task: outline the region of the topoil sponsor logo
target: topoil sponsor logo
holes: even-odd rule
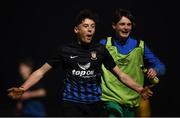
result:
[[[78,63],[78,65],[80,69],[78,70],[73,69],[72,72],[72,74],[77,76],[84,77],[84,76],[89,77],[94,75],[94,70],[87,70],[90,68],[91,64],[90,62],[84,65]]]
[[[75,70],[76,69],[72,70],[72,74],[78,76],[82,77],[83,76],[90,76],[94,75],[94,70],[89,70],[85,71]]]

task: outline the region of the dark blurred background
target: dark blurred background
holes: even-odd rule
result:
[[[0,18],[0,26],[1,30],[0,35],[0,46],[1,62],[0,66],[1,70],[0,81],[0,116],[13,116],[15,101],[8,98],[6,90],[12,86],[16,86],[16,82],[18,79],[18,60],[24,57],[32,57],[36,63],[36,68],[39,68],[54,51],[59,44],[71,42],[73,34],[73,23],[74,17],[82,8],[89,8],[97,12],[100,17],[100,22],[97,28],[96,38],[97,40],[112,34],[111,21],[111,17],[112,11],[117,8],[124,8],[129,10],[134,14],[136,25],[134,32],[134,37],[147,41],[147,44],[166,66],[166,72],[165,76],[160,77],[160,83],[154,89],[154,95],[151,99],[152,111],[152,116],[180,116],[179,108],[180,104],[179,89],[180,91],[179,85],[180,81],[178,72],[179,68],[179,20],[180,13],[179,12],[180,4],[178,0],[174,1],[173,0],[161,1],[156,0],[148,1],[122,0],[101,1],[95,0],[53,0],[6,0],[0,2],[0,9],[1,13]],[[60,107],[59,103],[61,98],[62,84],[63,74],[61,68],[57,70],[51,71],[41,81],[45,84],[48,94],[44,101],[49,116],[57,116],[59,112]]]

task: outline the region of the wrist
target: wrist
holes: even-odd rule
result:
[[[20,90],[25,91],[25,88],[22,86],[20,86],[19,89],[22,89]]]
[[[142,94],[144,92],[144,88],[142,87],[140,87],[138,91],[139,94]]]

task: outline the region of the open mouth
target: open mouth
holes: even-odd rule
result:
[[[122,31],[122,33],[129,33],[129,31]]]
[[[85,35],[90,38],[91,37],[93,36],[91,35]]]
[[[121,34],[124,35],[129,35],[130,32],[128,31],[121,31]]]

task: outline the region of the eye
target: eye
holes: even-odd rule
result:
[[[124,26],[126,24],[124,23],[119,23],[120,26]]]
[[[95,28],[95,24],[94,24],[90,26],[92,27],[90,28]]]
[[[132,26],[132,23],[128,23],[127,26]]]
[[[83,27],[87,28],[89,26],[86,24],[84,24]]]

